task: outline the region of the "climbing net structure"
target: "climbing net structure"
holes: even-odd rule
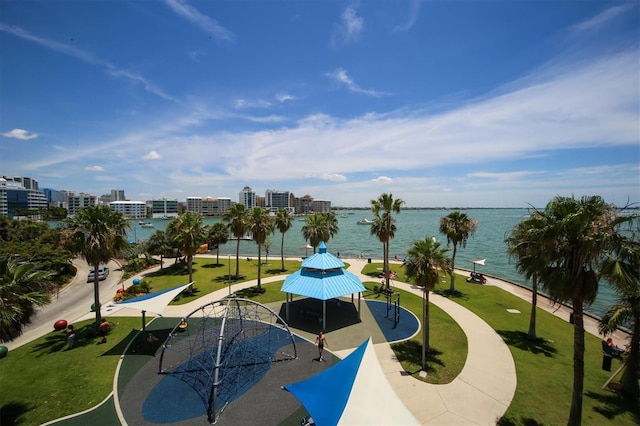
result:
[[[296,359],[297,355],[294,337],[285,322],[273,311],[264,305],[245,299],[230,297],[204,305],[191,313],[176,325],[164,343],[159,362],[159,373],[172,375],[189,384],[201,398],[207,409],[209,423],[215,423],[227,405],[260,380],[268,371],[272,363]]]

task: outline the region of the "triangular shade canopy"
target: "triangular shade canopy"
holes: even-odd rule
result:
[[[348,356],[329,369],[304,381],[283,387],[289,391],[303,404],[313,419],[316,425],[321,426],[342,424],[351,425],[418,425],[419,423],[398,397],[389,384],[375,354],[371,338],[369,338]]]

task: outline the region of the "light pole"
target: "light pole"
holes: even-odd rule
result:
[[[231,257],[232,256],[228,255],[228,279],[229,297],[231,294]]]

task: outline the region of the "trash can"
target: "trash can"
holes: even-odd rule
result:
[[[603,354],[602,367],[603,370],[607,371],[611,371],[612,357],[606,354]]]
[[[372,259],[370,258],[368,258],[368,263],[372,263]]]

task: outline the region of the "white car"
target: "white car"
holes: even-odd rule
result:
[[[98,279],[101,281],[106,279],[109,274],[109,268],[104,266],[98,268]],[[88,274],[87,281],[88,282],[93,282],[95,278],[95,269],[91,268]]]

